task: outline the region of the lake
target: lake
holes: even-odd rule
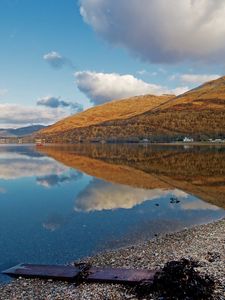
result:
[[[161,233],[177,231],[183,228],[205,223],[225,217],[225,146],[193,146],[189,145],[181,146],[95,144],[87,145],[82,144],[71,146],[50,146],[36,147],[32,145],[0,145],[0,271],[21,262],[28,263],[64,264],[86,256],[92,255],[101,251],[115,248],[152,238]],[[0,281],[6,281],[7,277],[1,276]]]

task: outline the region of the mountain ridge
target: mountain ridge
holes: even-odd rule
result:
[[[119,120],[122,118],[128,118],[139,114],[149,110],[158,105],[176,96],[173,95],[164,95],[160,96],[148,95],[141,96],[137,96],[126,99],[116,100],[111,101],[107,103],[90,108],[73,116],[70,116],[53,124],[53,125],[42,131],[44,133],[48,133],[67,130],[69,129],[76,128],[85,127],[113,120]],[[67,125],[63,126],[63,123],[70,123]],[[114,114],[114,109],[119,106]],[[86,123],[83,122],[86,121]]]
[[[97,142],[101,141],[108,142],[114,142],[139,141],[145,139],[152,141],[162,141],[181,140],[186,136],[191,136],[197,140],[206,140],[210,138],[225,138],[225,76],[218,79],[208,82],[177,97],[171,95],[157,96],[139,96],[121,100],[113,101],[93,108],[58,122],[50,127],[39,132],[38,136],[46,138],[47,142],[65,143],[82,142]],[[123,108],[121,113],[121,107]]]
[[[29,125],[31,126],[27,126],[19,128],[9,128],[3,129],[5,128],[0,128],[0,137],[16,137],[29,135],[44,128],[46,128],[46,126],[42,125]]]

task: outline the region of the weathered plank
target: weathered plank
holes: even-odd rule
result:
[[[74,282],[78,281],[82,278],[83,281],[88,282],[110,283],[133,284],[137,284],[143,281],[147,281],[149,282],[153,281],[156,271],[148,270],[125,269],[117,268],[106,268],[94,267],[86,268],[83,273],[83,269],[78,268],[80,267],[68,266],[57,266],[43,265],[25,264],[21,264],[14,267],[4,271],[1,273],[14,277],[36,278],[47,279],[60,280]]]
[[[132,284],[137,284],[143,281],[147,281],[149,282],[153,281],[156,271],[148,270],[127,269],[107,268],[103,268],[91,267],[85,280],[85,281],[90,282],[98,282],[111,283]]]
[[[76,267],[72,266],[68,266],[50,265],[52,266],[46,265],[45,265],[23,264],[20,264],[16,266],[2,272],[4,274],[8,275],[12,277],[18,277],[37,278],[50,279],[59,280],[74,281],[76,277],[80,274],[80,269]]]

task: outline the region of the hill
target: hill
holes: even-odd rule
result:
[[[215,80],[211,81],[204,84],[199,87],[185,93],[161,105],[158,109],[163,110],[169,110],[173,109],[181,111],[184,110],[207,110],[205,109],[214,110],[225,110],[225,76]]]
[[[72,116],[66,118],[43,130],[42,129],[42,133],[48,134],[67,131],[73,129],[92,126],[97,124],[106,122],[114,120],[121,120],[130,118],[145,112],[165,102],[174,97],[173,95],[165,95],[161,96],[145,95],[146,96],[133,97],[128,99],[116,100],[91,108],[85,111]]]
[[[160,141],[164,142],[174,140],[180,140],[187,136],[191,136],[196,140],[207,140],[210,138],[225,138],[225,76],[218,79],[204,84],[199,87],[177,97],[165,95],[160,97],[154,96],[143,96],[122,100],[115,101],[99,106],[93,108],[63,120],[41,131],[39,136],[46,138],[48,142],[60,142],[67,143],[83,141],[95,142],[102,141],[110,142],[119,141],[123,142],[128,141],[138,141],[142,139],[148,139],[152,141]]]
[[[1,129],[0,127],[0,137],[16,137],[29,135],[46,127],[47,126],[39,125],[30,125],[32,126],[23,127],[15,129],[11,128],[7,129]]]

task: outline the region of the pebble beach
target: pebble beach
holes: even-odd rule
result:
[[[155,269],[159,270],[169,261],[179,260],[183,258],[195,260],[200,263],[196,270],[201,274],[206,274],[212,277],[215,282],[215,287],[210,299],[225,300],[225,218],[224,219],[211,223],[190,228],[179,232],[163,235],[142,243],[128,247],[102,253],[90,258],[83,259],[82,262],[90,264],[94,266],[107,266],[123,268]],[[0,300],[60,300],[64,299],[69,300],[118,300],[131,299],[133,300],[140,299],[132,290],[125,286],[108,284],[82,284],[78,285],[61,282],[54,282],[50,280],[45,281],[36,279],[29,280],[20,278],[8,284],[0,286]],[[162,297],[149,294],[148,297],[141,299],[167,299]]]

